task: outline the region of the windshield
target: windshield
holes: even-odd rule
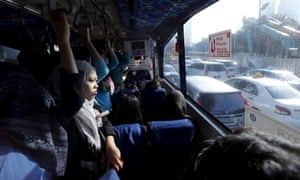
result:
[[[225,94],[206,94],[200,97],[200,101],[199,103],[205,107],[208,111],[212,112],[212,114],[217,115],[229,115],[239,113],[243,113],[245,108],[244,105],[245,103],[240,93],[227,93]]]
[[[269,86],[265,88],[267,89],[267,90],[274,99],[293,99],[300,98],[300,93],[294,89],[288,86]]]
[[[289,73],[283,73],[279,75],[278,74],[278,79],[286,81],[299,81],[300,79],[296,76],[295,75],[288,72]]]

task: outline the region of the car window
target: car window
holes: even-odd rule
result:
[[[274,99],[289,99],[300,98],[300,96],[298,92],[291,88],[286,86],[270,86],[266,87],[267,90]]]
[[[198,101],[200,104],[204,106],[207,110],[211,112],[215,115],[226,114],[240,113],[244,112],[245,103],[240,93],[224,93],[220,94],[208,94],[200,95]]]
[[[257,96],[258,94],[258,90],[255,84],[252,84],[254,83],[244,81],[241,85],[240,89],[243,91]]]
[[[225,71],[225,66],[220,64],[208,64],[207,66],[207,70],[210,71]]]
[[[295,80],[299,81],[299,78],[295,75],[291,73],[282,73],[284,74],[279,74],[278,77],[279,80],[287,81],[291,81]]]
[[[204,64],[200,63],[192,63],[190,67],[199,69],[203,70],[204,68]]]
[[[164,65],[164,72],[176,72],[175,68],[172,66],[170,66]]]

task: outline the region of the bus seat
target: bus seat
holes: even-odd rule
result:
[[[149,179],[163,179],[163,177],[168,177],[168,179],[176,179],[176,177],[180,176],[181,171],[185,168],[185,164],[189,161],[190,154],[193,147],[193,139],[195,135],[195,129],[194,125],[190,119],[179,119],[181,120],[158,121],[152,121],[148,123],[148,135],[150,146],[146,155],[147,159],[146,158],[147,169],[152,170],[147,172]]]
[[[175,145],[178,146],[182,146],[186,147],[191,145],[195,132],[195,128],[191,120],[189,119],[182,119],[178,120],[158,121],[154,121],[148,122],[149,128],[149,139],[153,147],[154,146],[167,147]]]
[[[149,90],[145,89],[141,91],[141,105],[144,112],[143,113],[144,118],[146,122],[159,118],[161,107],[165,99],[167,94],[166,89],[161,87],[162,88],[160,88],[153,90]]]
[[[123,168],[119,173],[121,179],[139,179],[143,178],[138,176],[141,175],[144,168],[144,161],[145,149],[147,148],[146,127],[143,125],[137,123],[133,123],[131,124],[124,124],[113,126],[117,136],[116,143],[119,148],[121,152],[122,160],[123,158],[124,162]]]

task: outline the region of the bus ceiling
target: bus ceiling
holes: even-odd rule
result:
[[[24,31],[27,27],[34,36],[39,36],[44,33],[48,11],[51,9],[63,9],[67,12],[71,26],[75,27],[77,24],[84,23],[102,29],[105,35],[112,33],[117,37],[127,41],[134,40],[141,40],[154,39],[164,44],[176,31],[179,25],[185,22],[191,17],[203,9],[216,2],[218,0],[191,0],[187,1],[169,0],[152,1],[136,0],[52,0],[0,0],[0,17],[1,15],[0,30],[1,36],[0,43],[13,46],[18,42],[19,30]],[[11,39],[6,39],[7,36]],[[13,36],[17,39],[12,39]],[[9,34],[9,36],[4,35]]]

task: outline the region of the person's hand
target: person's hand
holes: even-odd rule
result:
[[[91,42],[90,35],[90,31],[89,27],[85,26],[79,26],[78,28],[78,32],[79,32],[84,42]]]
[[[108,38],[106,41],[108,49],[114,49],[115,45],[115,43],[113,39],[114,38]]]
[[[121,158],[121,153],[119,149],[116,145],[113,136],[108,136],[106,139],[106,149],[107,163],[106,165],[107,169],[111,167],[115,168],[118,172],[119,171],[123,168],[123,163],[124,163],[122,159]]]
[[[112,95],[113,94],[115,90],[115,86],[113,81],[109,75],[108,80],[108,82],[110,86],[110,94]]]
[[[70,35],[69,26],[67,18],[64,11],[59,9],[55,10],[53,10],[49,12],[50,21],[51,21],[54,32],[55,31],[58,41],[62,41],[65,42],[69,41]]]

